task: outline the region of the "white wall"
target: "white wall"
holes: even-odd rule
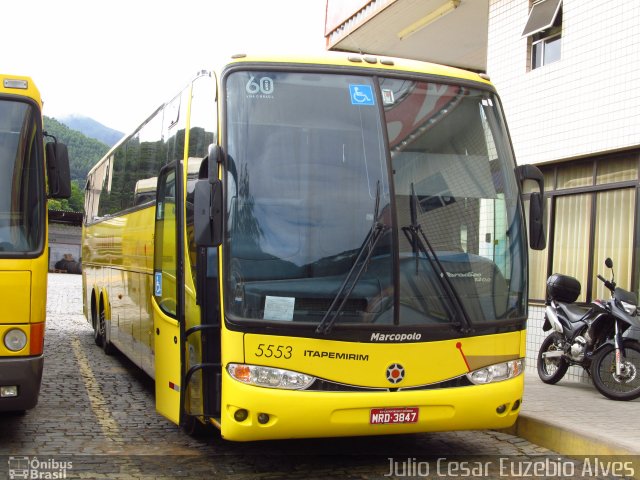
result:
[[[491,0],[489,11],[488,59],[487,69],[502,98],[518,163],[538,163],[626,148],[640,145],[640,0],[563,0],[562,60],[527,72],[527,39],[521,36],[529,11],[529,0]]]

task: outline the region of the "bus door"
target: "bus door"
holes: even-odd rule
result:
[[[175,199],[181,199],[180,174],[174,162],[162,168],[158,178],[154,244],[154,285],[153,304],[156,410],[174,423],[180,424],[181,411],[182,365],[182,354],[181,327],[183,315],[182,264],[179,260],[182,251],[180,237],[177,233],[181,223],[180,202]]]

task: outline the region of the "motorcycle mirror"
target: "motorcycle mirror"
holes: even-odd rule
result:
[[[613,263],[611,259],[612,258],[606,258],[605,263],[606,267],[611,268],[613,268]]]

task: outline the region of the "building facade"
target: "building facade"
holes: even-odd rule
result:
[[[638,293],[638,176],[640,151],[640,2],[587,0],[490,0],[487,54],[487,70],[502,96],[518,163],[536,164],[545,174],[548,220],[548,245],[546,251],[530,253],[530,313],[528,331],[528,366],[535,369],[536,354],[546,334],[542,330],[546,277],[552,273],[563,273],[576,277],[582,285],[579,301],[585,302],[609,296],[595,275],[611,276],[603,262],[608,257],[613,259],[617,284]],[[584,373],[576,369],[568,373],[582,378]]]
[[[617,282],[621,286],[638,293],[640,283],[638,181],[640,158],[640,2],[623,0],[413,0],[327,0],[326,48],[403,56],[453,65],[488,73],[501,95],[518,164],[536,164],[544,172],[546,185],[548,245],[546,251],[530,252],[530,286],[527,361],[528,369],[535,370],[538,350],[547,333],[542,330],[547,275],[557,272],[577,277],[582,286],[579,302],[588,302],[608,295],[596,278],[597,273],[610,276],[604,265],[605,257],[612,257]],[[585,379],[582,370],[569,369],[569,377]]]

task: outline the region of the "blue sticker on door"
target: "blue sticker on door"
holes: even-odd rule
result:
[[[162,296],[162,272],[154,272],[154,295],[157,296]]]
[[[350,84],[349,86],[351,101],[352,105],[374,105],[374,97],[372,87],[369,85],[358,85]]]

